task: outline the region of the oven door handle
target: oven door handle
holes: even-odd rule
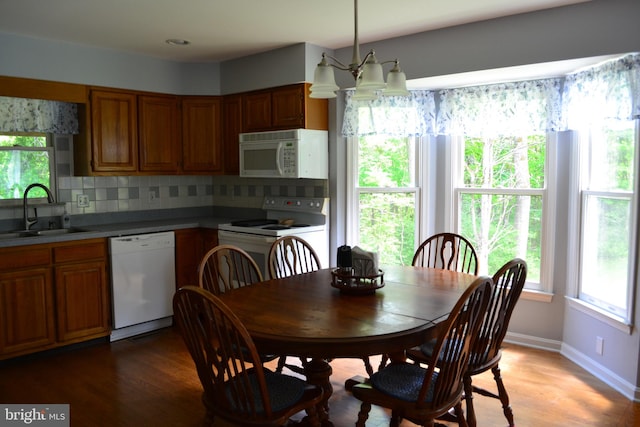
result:
[[[265,243],[270,244],[274,242],[275,238],[271,236],[267,236],[252,234],[235,232],[231,231],[222,230],[218,230],[218,237],[225,239],[231,239],[238,242],[244,242],[253,244],[258,243]]]

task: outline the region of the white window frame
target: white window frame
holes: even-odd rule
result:
[[[55,151],[52,134],[34,133],[16,133],[4,132],[0,134],[12,136],[19,135],[29,135],[42,136],[46,137],[46,147],[20,147],[22,146],[8,147],[0,146],[0,151],[26,151],[47,152],[49,161],[49,178],[50,182],[46,184],[53,194],[57,195],[57,177]],[[0,206],[15,206],[23,204],[23,197],[10,199],[0,199]],[[47,203],[47,197],[36,197],[28,199],[33,203]]]
[[[629,256],[629,275],[627,287],[627,302],[626,313],[621,316],[610,311],[589,300],[580,298],[580,289],[582,253],[581,248],[583,231],[583,209],[586,195],[597,195],[613,197],[621,196],[619,192],[606,192],[594,190],[586,190],[582,188],[582,183],[588,173],[588,150],[581,149],[586,138],[589,145],[591,136],[577,131],[573,132],[570,192],[573,196],[570,200],[569,213],[570,217],[579,219],[569,231],[569,241],[568,260],[571,267],[567,269],[567,300],[570,307],[586,313],[621,331],[630,334],[633,328],[634,294],[639,278],[637,254],[638,228],[640,224],[638,219],[639,211],[640,168],[638,166],[640,159],[640,120],[636,119],[635,124],[636,143],[634,157],[634,190],[631,196],[631,218],[636,219],[631,225]]]
[[[528,299],[549,302],[552,298],[554,290],[553,281],[555,244],[553,237],[555,232],[556,214],[557,160],[557,134],[548,132],[545,153],[545,186],[540,189],[500,189],[496,188],[488,189],[463,187],[463,156],[464,136],[446,136],[446,164],[450,165],[451,173],[446,175],[445,187],[447,188],[446,199],[445,227],[449,230],[458,231],[460,222],[459,213],[461,194],[519,194],[529,196],[541,196],[543,205],[542,217],[540,284],[527,280],[523,294]]]
[[[426,215],[421,214],[425,211],[425,203],[424,190],[427,180],[425,170],[429,158],[426,150],[423,150],[424,138],[415,137],[415,163],[414,167],[416,172],[415,182],[416,186],[412,187],[358,187],[359,163],[358,154],[359,136],[346,137],[347,147],[347,211],[347,223],[346,232],[347,244],[357,245],[359,241],[360,228],[359,213],[359,202],[361,193],[413,193],[415,206],[415,222],[414,251],[420,242],[424,227],[428,220]]]

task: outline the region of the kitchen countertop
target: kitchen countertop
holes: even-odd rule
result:
[[[207,228],[216,229],[218,224],[231,222],[231,218],[203,217],[195,217],[191,218],[184,218],[143,221],[126,222],[111,224],[90,225],[72,228],[80,231],[72,232],[67,234],[34,236],[26,237],[8,237],[2,238],[2,232],[0,232],[0,248],[60,242],[98,238],[105,238],[168,231],[191,228]]]

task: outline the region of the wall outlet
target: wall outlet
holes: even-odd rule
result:
[[[151,204],[155,204],[157,201],[157,195],[155,191],[154,190],[150,190],[148,194],[149,202]]]
[[[596,353],[599,355],[603,355],[604,347],[604,341],[603,337],[598,337],[600,336],[596,337]]]
[[[89,199],[88,195],[80,194],[78,195],[77,196],[77,206],[80,208],[89,207],[90,205]]]

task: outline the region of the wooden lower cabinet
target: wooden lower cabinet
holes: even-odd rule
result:
[[[106,336],[110,333],[110,305],[109,282],[107,274],[107,250],[106,239],[89,239],[55,244],[34,245],[0,249],[0,359],[4,359],[69,344]]]
[[[202,258],[207,251],[218,244],[217,233],[217,229],[197,228],[175,230],[176,258],[176,289],[186,285],[198,286],[198,267]]]
[[[199,228],[193,228],[191,229],[185,229],[175,230],[175,246],[176,254],[175,258],[176,266],[176,289],[188,285],[198,286],[198,278],[197,269],[201,258],[202,250],[202,242]]]
[[[54,250],[65,250],[74,252],[75,256],[69,261],[55,266],[55,276],[56,308],[58,331],[58,340],[67,343],[75,342],[106,335],[110,332],[110,310],[109,285],[107,278],[106,251],[105,245],[96,243],[92,245],[85,245],[78,247],[54,248]]]
[[[0,273],[0,358],[6,354],[22,354],[53,347],[56,341],[55,328],[53,287],[50,267],[37,267],[32,269]]]
[[[203,228],[201,233],[203,241],[203,249],[202,256],[211,249],[218,245],[218,234],[217,229],[205,229]]]

